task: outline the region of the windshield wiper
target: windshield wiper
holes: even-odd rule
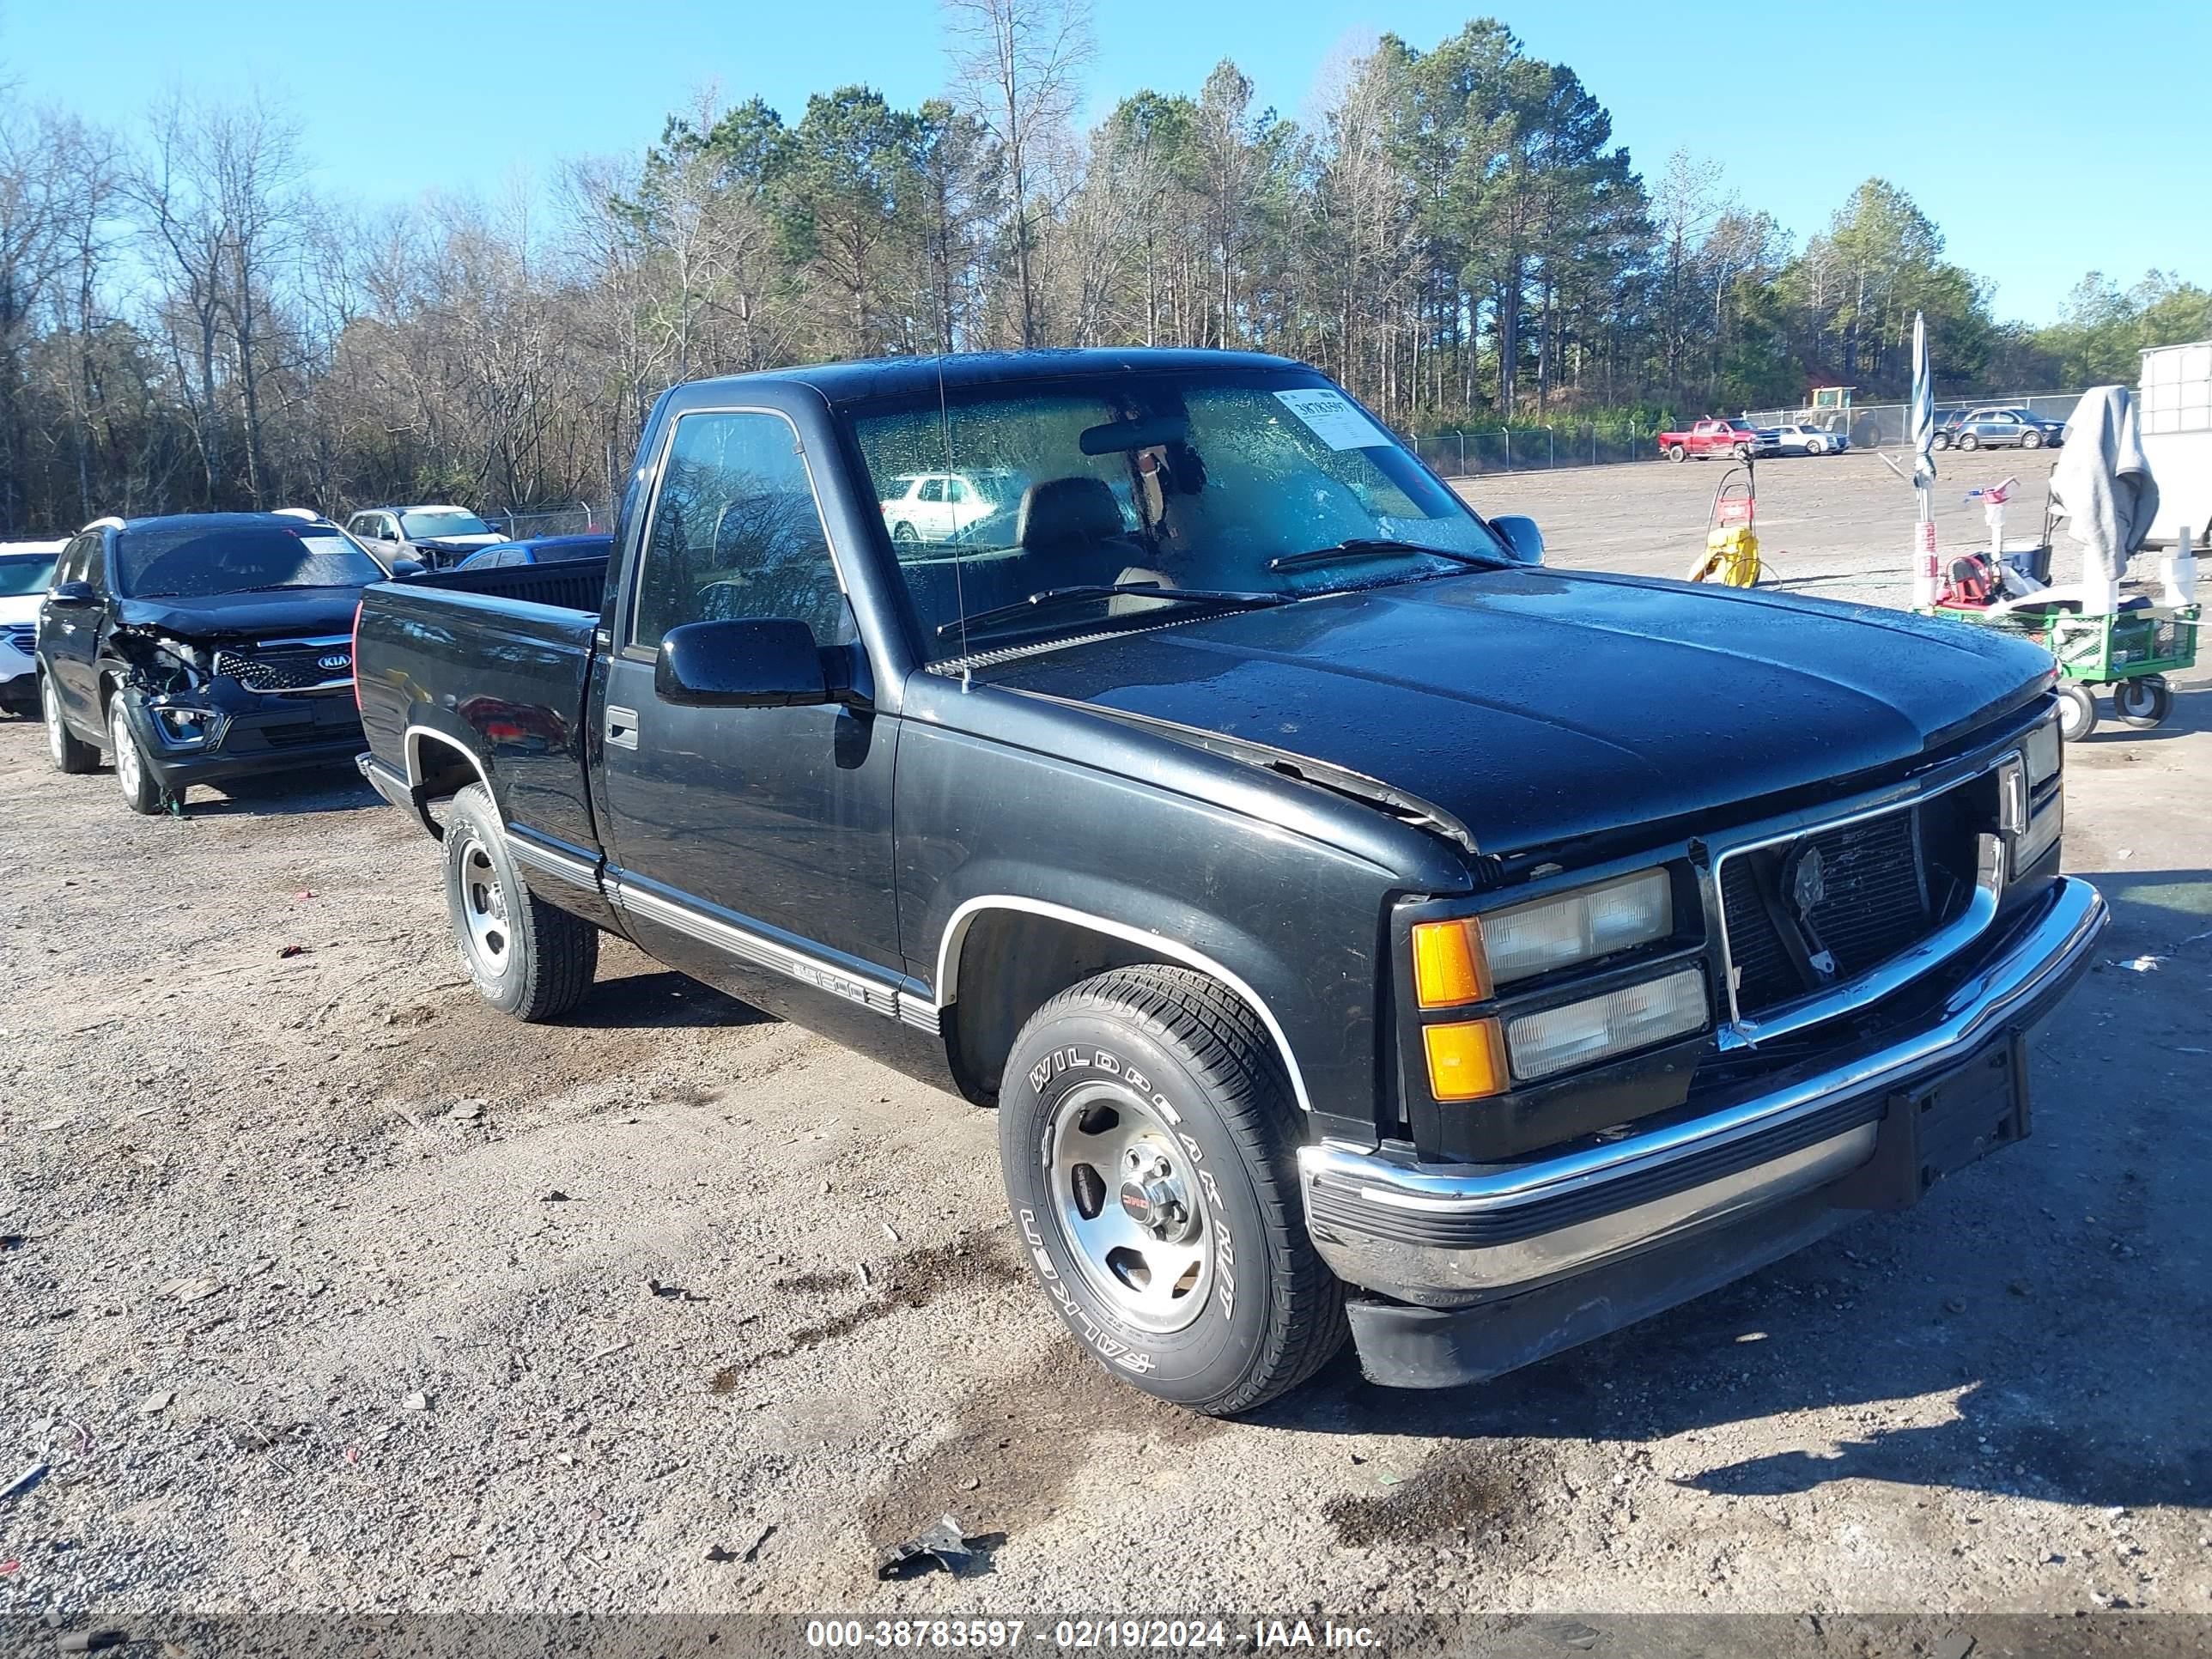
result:
[[[1437,548],[1407,541],[1383,538],[1353,538],[1328,546],[1278,556],[1270,560],[1267,568],[1270,571],[1283,571],[1356,560],[1420,555],[1429,555],[1477,568],[1509,568],[1513,562],[1503,556]]]
[[[939,639],[957,632],[987,629],[999,623],[1030,617],[1057,606],[1127,595],[1185,604],[1200,604],[1243,609],[1260,608],[1287,602],[1292,596],[1280,593],[1164,586],[1149,583],[1119,583],[1109,585],[1083,585],[1042,590],[1018,600],[941,624],[935,631]]]

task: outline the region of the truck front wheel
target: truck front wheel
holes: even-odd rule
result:
[[[1297,1178],[1297,1110],[1275,1050],[1251,1009],[1213,980],[1185,968],[1145,964],[1113,970],[1080,983],[1045,1003],[1020,1032],[1007,1060],[999,1100],[1001,1163],[1011,1208],[1032,1268],[1056,1310],[1094,1356],[1124,1380],[1159,1398],[1209,1415],[1247,1412],[1305,1382],[1336,1352],[1346,1334],[1343,1286],[1323,1265],[1305,1231]]]
[[[524,884],[510,855],[497,808],[484,786],[473,783],[456,794],[448,814],[444,844],[449,911],[464,967],[488,1003],[525,1021],[546,1021],[572,1010],[588,991],[596,972],[599,931],[589,923],[536,896]]]

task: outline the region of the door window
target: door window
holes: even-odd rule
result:
[[[916,496],[919,501],[931,503],[940,502],[945,500],[945,486],[944,479],[933,477],[925,481],[921,485]]]
[[[695,413],[679,417],[664,467],[642,559],[630,634],[631,644],[652,651],[672,627],[705,620],[781,619],[805,622],[823,644],[849,642],[856,632],[830,556],[818,508],[793,428],[782,416],[757,411]]]

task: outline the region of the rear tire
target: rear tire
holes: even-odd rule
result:
[[[100,754],[96,747],[78,738],[70,732],[61,709],[58,696],[49,674],[40,674],[40,692],[51,761],[58,770],[67,775],[86,775],[96,769]]]
[[[1667,453],[1668,459],[1673,462],[1678,464],[1682,463],[1686,458],[1686,450],[1683,445],[1678,443],[1669,447]]]
[[[1827,446],[1824,439],[1814,438],[1808,442],[1807,452],[1809,455],[1817,457],[1827,453]]]
[[[2113,687],[2112,696],[2116,712],[2124,724],[2137,729],[2149,729],[2162,724],[2171,713],[2172,692],[2163,677],[2153,674],[2121,681]]]
[[[485,786],[473,783],[459,793],[448,812],[444,844],[449,913],[462,963],[483,999],[502,1012],[530,1023],[549,1020],[574,1009],[592,984],[599,951],[599,931],[592,924],[536,896],[523,882],[508,851],[500,816]]]
[[[2093,734],[2098,724],[2099,712],[2094,695],[2085,687],[2076,683],[2062,683],[2056,690],[2062,739],[2069,743],[2080,741]]]
[[[1251,1410],[1303,1383],[1334,1355],[1346,1335],[1343,1285],[1326,1268],[1305,1230],[1296,1164],[1298,1112],[1275,1048],[1252,1010],[1214,980],[1185,968],[1146,964],[1112,970],[1067,989],[1040,1007],[1014,1041],[999,1097],[1000,1158],[1011,1210],[1041,1287],[1093,1356],[1139,1389],[1203,1414],[1227,1415]]]

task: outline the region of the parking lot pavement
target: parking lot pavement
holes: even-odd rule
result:
[[[1842,455],[1780,458],[1756,463],[1757,518],[1762,558],[1782,590],[1857,602],[1901,605],[1909,602],[1913,491],[1871,453],[1850,452]],[[1460,481],[1461,491],[1484,514],[1524,514],[1545,527],[1551,562],[1676,577],[1685,574],[1702,550],[1714,495],[1730,464],[1717,461],[1656,462],[1488,476]],[[2055,451],[1942,453],[1936,457],[1939,477],[1930,499],[1942,548],[1959,551],[1986,548],[1989,536],[1981,506],[1966,501],[1966,490],[2019,478],[2005,523],[2008,541],[2041,535]]]
[[[1426,1395],[1373,1390],[1346,1361],[1255,1421],[1211,1423],[1150,1404],[1086,1362],[1023,1277],[1001,1213],[992,1118],[611,947],[596,993],[571,1019],[532,1029],[489,1012],[453,964],[432,847],[347,777],[257,786],[168,821],[125,812],[109,775],[55,775],[33,725],[0,722],[9,1066],[0,1077],[0,1480],[43,1462],[46,1478],[0,1505],[0,1612],[131,1608],[1358,1610],[2212,1609],[2212,1431],[2203,1407],[2212,1339],[2212,1141],[2203,1131],[2212,966],[2212,696],[2195,675],[2156,733],[2109,727],[2070,757],[2068,860],[2115,901],[2103,962],[2039,1042],[2034,1136],[1897,1217],[1877,1217],[1733,1288],[1486,1388]],[[1712,468],[1645,468],[1486,483],[1488,505],[1536,509],[1565,558],[1668,556]],[[876,1583],[875,1553],[948,1510],[998,1542],[985,1579]],[[1777,465],[1761,495],[1806,576],[1851,573],[1790,547],[1794,472],[1825,490],[1852,461]]]

